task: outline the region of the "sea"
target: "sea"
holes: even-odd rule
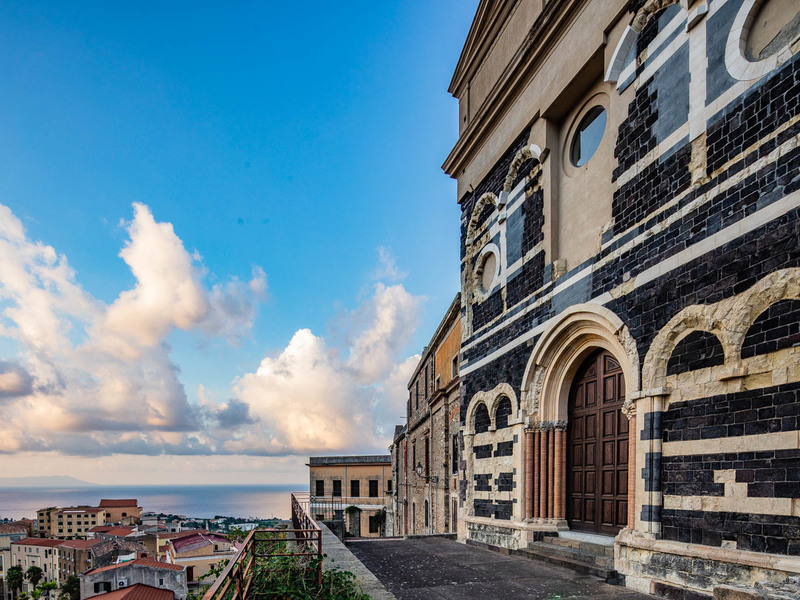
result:
[[[205,519],[220,516],[267,519],[274,517],[285,519],[290,517],[291,511],[290,493],[306,487],[299,485],[211,485],[157,486],[99,486],[77,488],[55,487],[0,487],[0,518],[20,519],[25,517],[35,519],[37,509],[53,506],[97,505],[102,498],[135,498],[145,512],[165,513]]]

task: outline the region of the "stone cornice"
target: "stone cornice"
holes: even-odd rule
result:
[[[588,0],[567,0],[563,2],[547,2],[525,39],[512,58],[486,98],[473,119],[461,135],[442,166],[443,170],[453,178],[457,178],[466,163],[482,144],[515,99],[521,86],[529,79],[530,75],[544,60],[549,54],[555,42],[566,30],[571,18]]]

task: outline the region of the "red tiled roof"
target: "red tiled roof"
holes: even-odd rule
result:
[[[102,532],[98,532],[105,535],[109,535],[119,537],[125,537],[129,535],[134,532],[134,527],[120,526],[118,527],[112,527]]]
[[[136,499],[101,499],[99,506],[102,508],[125,507],[138,507],[138,503]]]
[[[137,559],[120,563],[97,568],[88,572],[93,573],[103,572],[113,570],[121,567],[133,565],[154,568],[160,568],[178,571],[182,571],[186,568],[179,565],[143,558],[137,558]]]
[[[0,534],[17,533],[23,533],[27,531],[27,527],[23,524],[6,523],[4,524],[0,524]]]
[[[63,540],[44,538],[38,538],[28,537],[11,543],[13,544],[34,546],[53,547],[61,545],[64,541]]]
[[[219,534],[207,533],[203,534],[197,533],[194,535],[178,539],[171,540],[171,543],[176,553],[180,553],[200,548],[208,545],[212,545],[216,542],[229,542],[228,538]]]
[[[159,533],[158,536],[159,539],[164,540],[176,539],[193,535],[200,533],[203,534],[208,533],[208,530],[204,529],[193,529],[179,532],[165,533]]]
[[[90,529],[89,528],[89,532],[96,533],[104,533],[113,529],[115,529],[115,526],[95,526]]]
[[[103,543],[102,540],[94,539],[87,540],[67,540],[62,542],[61,546],[80,549],[89,548],[99,544]]]
[[[96,596],[105,600],[173,600],[175,593],[171,590],[158,588],[143,584],[135,584],[131,586]]]

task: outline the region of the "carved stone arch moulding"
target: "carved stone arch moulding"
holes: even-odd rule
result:
[[[732,352],[737,358],[740,356],[742,344],[748,331],[758,317],[772,305],[783,300],[800,300],[800,267],[775,271],[760,280],[752,287],[737,297],[730,312],[730,321]]]
[[[800,267],[776,271],[764,277],[749,289],[711,305],[694,305],[686,307],[672,318],[656,335],[645,358],[642,371],[642,388],[647,390],[666,386],[666,372],[669,359],[678,342],[693,331],[705,331],[715,334],[722,344],[725,356],[725,365],[736,368],[741,362],[741,347],[748,330],[758,316],[773,304],[785,299],[800,299]]]
[[[657,13],[671,5],[680,3],[682,7],[688,11],[689,0],[648,0],[640,7],[623,33],[616,47],[608,66],[605,77],[605,82],[617,82],[624,67],[625,60],[639,35],[653,16]]]
[[[627,328],[618,316],[606,308],[596,304],[587,303],[572,306],[554,318],[553,322],[539,338],[528,362],[523,379],[522,394],[525,410],[532,415],[532,422],[549,422],[566,421],[568,412],[568,398],[573,378],[583,362],[591,353],[599,349],[610,351],[622,368],[626,386],[626,397],[630,397],[639,392],[639,361],[636,343]]]
[[[496,405],[501,397],[507,397],[511,401],[513,414],[517,415],[520,408],[516,393],[510,384],[504,382],[499,384],[489,391],[480,391],[473,395],[469,403],[466,415],[466,433],[474,433],[474,427],[475,413],[478,406],[482,403],[486,405],[492,425],[495,425],[494,418],[495,420]]]
[[[547,149],[543,150],[538,146],[534,144],[529,144],[518,151],[512,161],[505,179],[499,202],[500,206],[506,206],[508,199],[508,195],[518,174],[520,166],[528,160],[533,159],[540,163],[543,161],[547,154]]]
[[[474,255],[474,249],[475,237],[480,216],[486,206],[491,205],[497,207],[498,200],[495,194],[489,192],[482,195],[475,205],[472,211],[466,234],[467,256]]]

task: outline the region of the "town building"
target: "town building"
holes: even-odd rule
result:
[[[131,586],[121,588],[115,591],[93,596],[96,598],[104,600],[174,600],[175,594],[172,590],[166,589],[162,589],[147,585],[138,583]]]
[[[11,566],[20,566],[24,573],[32,566],[36,566],[42,569],[42,582],[59,582],[59,570],[58,547],[63,541],[56,539],[47,539],[28,537],[11,543]],[[28,593],[33,590],[31,584],[26,579],[25,586]]]
[[[165,562],[186,567],[186,577],[188,585],[193,586],[197,585],[211,569],[232,558],[237,550],[236,545],[223,535],[214,533],[203,533],[197,532],[190,535],[172,538],[166,543]]]
[[[84,538],[92,527],[105,522],[105,512],[98,507],[79,506],[67,508],[53,507],[37,510],[38,536],[45,538],[74,539]]]
[[[710,598],[722,585],[750,589],[759,581],[778,582],[800,572],[800,346],[800,4],[786,0],[481,0],[448,90],[458,99],[459,138],[442,168],[457,181],[457,199],[461,209],[461,423],[464,446],[459,471],[460,535],[469,543],[531,552],[550,537],[585,533],[614,546],[614,566],[628,587],[670,598]]]
[[[104,523],[124,525],[136,525],[141,521],[142,515],[142,509],[138,504],[137,499],[101,499],[99,506],[105,513]]]
[[[390,495],[392,491],[391,456],[351,456],[309,457],[309,471],[311,499],[309,509],[312,516],[318,520],[345,519],[347,534],[357,537],[378,537],[385,534],[387,510],[391,510]],[[329,513],[331,506],[338,507],[333,509],[333,513]]]
[[[390,450],[393,460],[393,471],[397,482],[395,518],[397,533],[402,535],[457,532],[458,510],[457,466],[460,455],[460,413],[459,358],[461,338],[461,301],[459,292],[451,304],[429,343],[425,348],[408,384],[407,422],[398,428]]]
[[[6,581],[5,572],[7,568],[13,565],[11,554],[11,543],[24,539],[29,536],[29,529],[26,523],[18,521],[0,524],[0,579],[3,583],[0,589],[2,593],[2,598],[9,598],[10,592],[5,584]]]
[[[92,539],[87,540],[71,540],[63,541],[58,547],[58,584],[63,586],[69,576],[79,576],[92,568],[96,566],[94,549],[103,544],[102,540]]]
[[[157,556],[158,560],[166,560],[168,545],[170,541],[193,535],[196,533],[206,534],[210,532],[206,529],[193,529],[188,531],[167,533],[165,532],[161,532],[157,534]]]
[[[112,592],[139,584],[161,589],[171,590],[176,600],[186,600],[188,593],[186,567],[142,558],[133,560],[92,569],[80,576],[81,588],[81,600]]]

